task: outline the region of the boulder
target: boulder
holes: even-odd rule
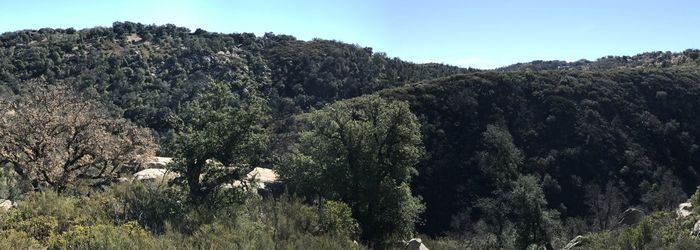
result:
[[[617,225],[619,226],[622,225],[633,225],[639,222],[645,214],[646,213],[642,210],[637,208],[629,208],[623,212]]]
[[[231,184],[226,184],[222,187],[227,188],[238,187],[243,186],[244,182],[249,185],[253,183],[249,183],[254,181],[255,185],[254,188],[265,189],[267,184],[268,185],[278,182],[279,175],[274,170],[267,168],[256,167],[248,173],[247,172],[246,179],[242,181],[236,181]]]
[[[563,249],[566,250],[568,250],[576,248],[582,246],[588,242],[588,238],[581,235],[578,235],[569,242],[566,245]]]
[[[678,218],[684,218],[692,214],[692,204],[688,202],[684,203],[681,203],[679,204],[677,209],[676,210],[676,214]]]
[[[691,235],[696,236],[700,236],[700,220],[698,220],[694,225],[694,226],[691,232]]]
[[[254,179],[256,183],[257,182],[261,184],[263,184],[262,188],[264,188],[264,183],[265,184],[273,183],[278,181],[279,175],[273,170],[268,168],[264,168],[256,167],[246,175],[248,179]]]
[[[3,200],[5,201],[0,202],[0,212],[4,212],[9,210],[15,207],[16,205],[16,203],[10,200]]]
[[[161,168],[148,168],[150,169],[145,169],[138,172],[133,175],[135,180],[154,180],[160,178],[173,178],[177,176],[175,173],[169,171],[169,170]]]
[[[173,161],[173,158],[169,157],[155,157],[150,161],[146,162],[146,165],[150,168],[162,168],[164,167],[168,164]]]
[[[423,241],[419,238],[412,238],[406,245],[406,250],[430,250],[421,242]]]

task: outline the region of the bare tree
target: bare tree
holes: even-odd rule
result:
[[[95,181],[102,181],[117,177],[126,166],[136,166],[154,155],[155,145],[152,137],[147,129],[141,128],[122,118],[117,118],[109,114],[104,106],[97,102],[84,99],[66,86],[53,86],[30,82],[23,94],[0,98],[0,165],[10,166],[20,178],[32,184],[33,188],[48,186],[60,192],[80,179],[87,179]]]

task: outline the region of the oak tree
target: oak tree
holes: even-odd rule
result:
[[[149,130],[136,126],[127,120],[110,115],[106,108],[98,102],[85,99],[66,86],[56,86],[29,82],[19,95],[8,96],[0,101],[0,164],[8,166],[23,180],[31,184],[34,189],[46,186],[59,192],[74,184],[79,179],[85,179],[94,182],[103,182],[117,177],[128,168],[137,166],[153,156],[156,147]]]

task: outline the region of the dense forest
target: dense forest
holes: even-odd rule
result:
[[[117,21],[111,28],[24,30],[0,35],[0,199],[6,199],[12,208],[0,213],[0,248],[62,248],[323,249],[403,248],[410,239],[420,237],[430,249],[601,249],[687,249],[700,248],[700,239],[690,234],[700,214],[700,125],[700,51],[658,52],[577,62],[541,61],[517,64],[494,70],[466,69],[447,65],[409,63],[365,47],[322,39],[303,41],[287,35],[222,34],[167,25],[159,26]],[[170,173],[153,182],[124,181],[156,155],[175,158],[165,168]],[[245,174],[258,167],[272,168],[279,175],[279,187],[252,193]],[[690,214],[676,217],[672,211],[689,201]]]

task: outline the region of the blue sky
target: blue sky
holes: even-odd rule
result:
[[[17,0],[0,2],[0,32],[47,27],[55,28],[109,26],[115,21],[132,21],[147,24],[174,24],[192,29],[200,28],[210,31],[229,33],[234,32],[251,32],[261,35],[266,32],[291,35],[304,40],[316,38],[333,39],[374,48],[391,56],[414,62],[439,62],[467,67],[490,68],[540,59],[547,60],[559,59],[563,60],[594,59],[607,55],[632,55],[649,51],[677,51],[700,47],[700,33],[696,30],[700,22],[700,1],[602,0],[550,0],[452,1],[448,0],[404,1],[359,0],[347,1],[317,0],[295,1],[180,1],[176,0],[164,1],[131,0],[113,1],[56,1]]]

